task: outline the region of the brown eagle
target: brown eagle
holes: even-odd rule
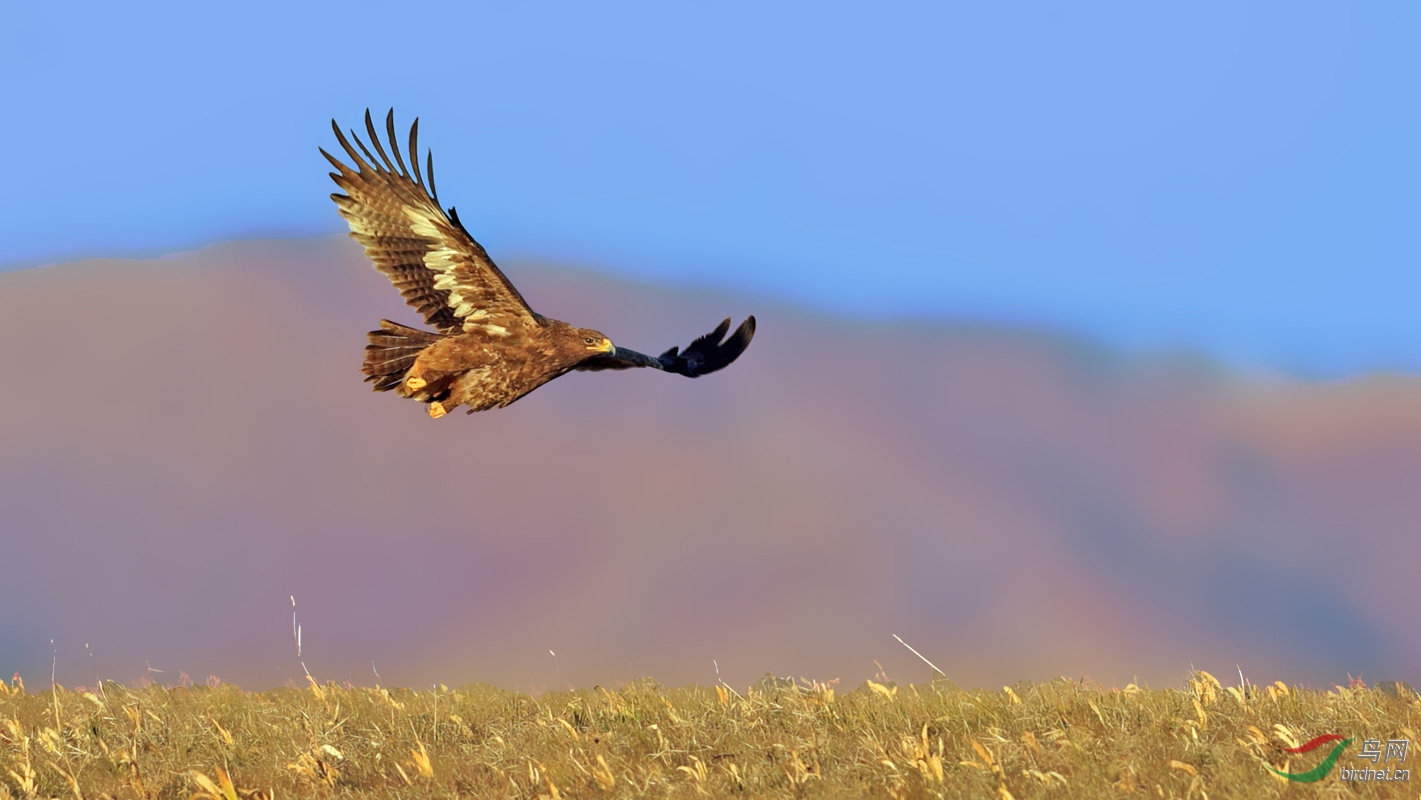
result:
[[[347,194],[330,195],[372,262],[437,332],[423,331],[382,319],[379,330],[369,332],[363,370],[376,391],[395,390],[398,395],[426,403],[430,417],[438,418],[462,404],[472,412],[509,405],[540,386],[572,370],[589,371],[648,367],[693,378],[725,368],[745,350],[755,333],[755,317],[748,317],[728,339],[730,318],[680,351],[676,346],[656,357],[613,345],[603,333],[537,315],[461,223],[454,208],[442,210],[435,188],[432,152],[426,158],[427,185],[417,158],[418,118],[412,124],[408,139],[409,169],[402,158],[391,109],[385,124],[393,160],[385,151],[367,109],[365,123],[375,154],[351,131],[358,153],[332,119],[334,133],[358,171],[320,150],[337,170],[330,176]]]

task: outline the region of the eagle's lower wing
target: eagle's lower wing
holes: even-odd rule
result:
[[[729,338],[725,338],[732,320],[728,317],[712,332],[696,339],[683,350],[673,347],[657,358],[618,346],[615,352],[594,357],[579,364],[576,369],[582,371],[594,371],[649,367],[693,378],[720,370],[732,363],[745,351],[754,335],[756,324],[755,317],[749,316]]]
[[[482,327],[537,324],[541,321],[483,249],[461,225],[453,208],[446,214],[440,206],[435,189],[432,153],[427,158],[428,185],[420,173],[417,151],[417,118],[411,127],[408,145],[412,173],[402,160],[391,111],[385,125],[394,161],[386,154],[367,109],[365,120],[378,160],[352,130],[351,135],[361,152],[353,148],[333,119],[332,124],[337,139],[359,170],[351,169],[322,149],[322,153],[338,171],[330,175],[347,194],[331,194],[351,229],[351,236],[361,243],[374,266],[388,277],[408,302],[442,333],[450,334]]]

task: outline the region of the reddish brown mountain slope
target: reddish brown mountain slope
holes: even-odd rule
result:
[[[430,421],[417,404],[369,392],[359,373],[364,335],[381,317],[417,322],[348,241],[234,244],[152,261],[94,261],[0,274],[0,669],[42,679],[54,638],[61,681],[135,677],[151,667],[261,687],[299,676],[287,597],[297,595],[305,663],[317,677],[370,681],[372,659],[387,684],[488,681],[512,687],[558,687],[652,675],[671,683],[713,680],[712,660],[737,684],[770,670],[857,682],[883,665],[898,678],[923,678],[921,664],[889,637],[897,632],[964,685],[1071,676],[1173,683],[1193,664],[1225,676],[1239,663],[1251,677],[1324,683],[1360,673],[1369,678],[1421,678],[1421,642],[1408,610],[1420,608],[1421,380],[1382,376],[1331,384],[1249,381],[1185,363],[1130,363],[1084,346],[1000,329],[848,321],[734,296],[633,286],[589,273],[514,265],[510,271],[536,309],[650,352],[685,343],[727,315],[758,314],[756,343],[732,369],[695,381],[648,372],[568,375],[505,410]]]

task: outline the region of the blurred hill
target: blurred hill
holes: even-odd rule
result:
[[[52,657],[62,683],[138,678],[149,668],[263,688],[302,676],[369,682],[410,685],[483,681],[521,689],[612,683],[650,674],[671,685],[722,676],[740,686],[769,671],[857,683],[883,667],[898,680],[923,680],[926,668],[889,636],[898,633],[964,686],[1086,675],[1106,683],[1178,683],[1192,665],[1219,674],[1320,684],[1363,678],[1421,679],[1421,639],[1407,609],[1420,608],[1421,378],[1379,375],[1332,383],[1230,374],[1190,358],[1133,359],[1040,333],[935,323],[876,323],[825,316],[759,299],[628,284],[590,272],[514,263],[507,270],[539,312],[604,331],[619,344],[651,352],[686,343],[728,315],[760,318],[755,345],[728,371],[694,381],[648,372],[567,375],[504,410],[430,421],[420,405],[368,390],[359,373],[364,335],[381,318],[419,322],[351,241],[328,239],[236,243],[148,261],[90,261],[0,274],[0,668],[41,684]],[[300,659],[289,632],[292,594],[303,632]]]

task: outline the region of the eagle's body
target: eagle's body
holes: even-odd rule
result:
[[[425,331],[382,320],[381,329],[370,333],[363,370],[377,391],[395,390],[398,395],[427,403],[430,416],[439,417],[461,404],[472,412],[506,406],[549,381],[575,369],[586,371],[648,367],[693,377],[723,369],[744,351],[754,334],[755,318],[750,317],[726,340],[730,319],[680,352],[674,347],[656,358],[613,345],[604,334],[536,314],[460,222],[453,208],[446,214],[439,205],[434,186],[432,155],[427,160],[428,188],[417,161],[417,119],[410,130],[409,151],[413,172],[404,166],[390,113],[385,122],[394,160],[386,154],[367,111],[366,126],[379,160],[352,131],[358,153],[333,122],[336,136],[359,170],[352,169],[321,150],[338,171],[330,175],[348,194],[331,194],[367,255],[438,332]]]
[[[588,357],[588,349],[606,348],[602,334],[575,328],[558,320],[548,320],[545,325],[493,335],[481,329],[430,340],[432,335],[384,321],[380,332],[371,332],[372,346],[367,349],[366,374],[377,379],[384,376],[385,356],[409,352],[415,341],[420,348],[394,388],[399,395],[431,403],[438,402],[447,410],[462,404],[474,412],[508,405],[541,385],[573,369]],[[410,343],[390,342],[391,338],[407,340],[411,336],[401,330],[424,334]],[[583,339],[594,338],[597,345],[589,348]],[[506,346],[516,340],[519,347]]]

